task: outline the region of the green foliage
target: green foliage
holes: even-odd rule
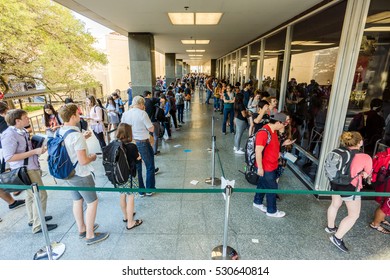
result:
[[[43,106],[34,106],[26,105],[28,106],[24,106],[23,109],[24,110],[28,112],[38,111],[39,110],[43,110]]]
[[[95,40],[93,36],[85,31],[85,27],[82,22],[73,17],[69,10],[58,4],[48,0],[0,0],[0,81],[5,83],[10,77],[20,81],[39,80],[49,88],[65,87],[70,88],[80,85],[91,85],[96,83],[88,70],[108,62],[105,54],[100,52],[93,47]]]

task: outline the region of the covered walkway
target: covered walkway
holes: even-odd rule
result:
[[[49,191],[47,214],[54,217],[52,222],[58,224],[58,228],[48,233],[51,240],[63,242],[67,248],[61,260],[184,260],[188,259],[207,260],[211,258],[211,252],[214,247],[222,244],[225,203],[221,194],[158,193],[150,197],[136,198],[136,218],[145,221],[142,225],[130,231],[126,230],[119,205],[119,194],[111,192],[100,192],[97,219],[101,231],[110,231],[110,237],[105,241],[88,247],[83,239],[79,239],[72,212],[72,202],[69,192]],[[363,200],[361,217],[351,231],[345,237],[346,244],[351,252],[347,254],[343,253],[330,243],[328,235],[324,230],[326,223],[326,211],[329,204],[328,200],[317,200],[313,195],[282,195],[277,206],[288,214],[282,219],[271,218],[252,206],[253,193],[233,193],[231,203],[228,245],[238,251],[240,259],[251,260],[269,259],[282,260],[332,260],[336,259],[371,260],[390,259],[390,253],[387,236],[371,229],[368,225],[377,206],[373,200]],[[163,141],[160,155],[155,158],[161,172],[156,176],[157,188],[169,188],[186,189],[190,188],[205,189],[212,188],[203,180],[211,175],[211,153],[207,150],[211,145],[211,123],[212,105],[204,105],[204,96],[196,93],[190,111],[185,112],[185,123],[181,130],[173,133],[173,140]],[[3,220],[0,224],[0,244],[2,260],[30,260],[38,249],[44,246],[44,239],[42,234],[33,235],[27,224],[25,207],[10,211],[5,203],[0,203],[0,216]],[[226,178],[230,180],[236,180],[236,188],[250,188],[243,176],[238,170],[243,168],[244,157],[233,153],[233,134],[222,135],[221,130],[221,117],[217,115],[215,130],[217,139],[217,146]],[[307,189],[288,168],[280,180],[280,188],[302,190]],[[95,162],[97,187],[111,187],[104,174],[101,159]],[[48,175],[43,177],[45,185],[55,186],[54,180]],[[46,155],[41,158],[42,169],[46,171]],[[217,160],[216,173],[218,178],[221,174],[221,169]],[[338,217],[345,217],[345,206]],[[190,184],[192,180],[200,181],[197,185]]]

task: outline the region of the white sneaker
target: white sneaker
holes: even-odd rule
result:
[[[267,211],[267,207],[262,204],[258,204],[254,203],[253,204],[254,207],[259,209],[263,212],[266,213]]]
[[[281,211],[275,211],[277,212],[273,213],[272,214],[267,212],[266,215],[270,217],[280,218],[285,216],[286,214],[285,212]]]
[[[234,149],[232,150],[237,151],[237,148],[235,147],[232,148]]]
[[[246,153],[245,152],[241,150],[236,150],[235,153],[236,154],[242,155]]]

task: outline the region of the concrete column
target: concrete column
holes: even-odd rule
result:
[[[264,63],[264,59],[265,53],[264,55],[265,49],[266,39],[261,39],[260,51],[260,55],[258,67],[258,76],[257,74],[259,81],[259,89],[264,90],[263,87],[263,75]]]
[[[210,70],[211,76],[216,77],[217,75],[217,60],[215,59],[211,59],[211,68]]]
[[[190,73],[191,71],[191,66],[188,64],[186,65],[187,69],[187,73]]]
[[[180,78],[181,79],[183,75],[183,60],[181,59],[176,59],[176,78]]]
[[[183,63],[182,75],[186,75],[187,73],[187,64],[188,63],[184,62]]]
[[[176,75],[175,77],[176,58],[176,54],[174,53],[166,53],[165,56],[165,70],[166,82],[167,86],[171,85],[169,84],[175,81]]]
[[[327,114],[323,140],[321,147],[318,169],[315,184],[315,189],[320,190],[327,190],[329,183],[324,172],[324,162],[327,154],[333,149],[339,145],[339,138],[343,130],[355,71],[366,20],[370,3],[370,0],[363,0],[359,1],[349,0],[347,4],[341,36],[337,60],[334,75]]]
[[[130,67],[131,77],[133,92],[133,97],[138,95],[142,95],[145,90],[151,91],[156,82],[155,65],[155,55],[154,38],[152,34],[148,33],[129,33],[128,36],[129,47]]]

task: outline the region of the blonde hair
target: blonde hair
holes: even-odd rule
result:
[[[348,132],[343,132],[341,136],[340,137],[340,142],[342,146],[347,147],[353,147],[358,145],[363,139],[360,133],[355,131],[346,131]]]
[[[123,142],[127,143],[132,141],[132,130],[131,125],[130,125],[126,123],[120,123],[118,126],[116,135],[117,139]]]
[[[58,113],[63,121],[65,122],[69,122],[72,116],[77,114],[78,108],[76,104],[72,103],[66,103],[68,104],[64,104],[59,110]]]

